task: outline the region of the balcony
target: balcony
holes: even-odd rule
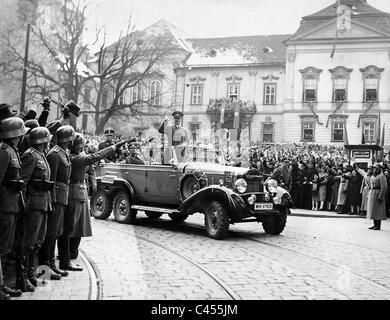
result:
[[[220,116],[223,105],[225,108],[225,115],[233,115],[236,109],[237,103],[239,106],[240,116],[245,116],[253,117],[254,114],[256,114],[256,106],[254,102],[250,101],[245,101],[241,100],[237,102],[233,102],[230,98],[221,98],[219,99],[210,99],[209,104],[207,109],[207,113],[212,116],[213,115],[218,115]]]

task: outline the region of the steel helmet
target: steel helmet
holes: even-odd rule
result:
[[[30,140],[30,145],[37,145],[49,142],[51,141],[52,136],[47,128],[43,127],[38,127],[31,130],[29,138]]]
[[[27,130],[22,119],[17,117],[13,117],[2,120],[0,124],[0,139],[4,139],[13,138],[21,136],[23,136],[26,134]]]
[[[73,127],[69,125],[64,125],[66,126],[62,126],[56,130],[56,140],[59,144],[60,143],[70,142],[74,140],[76,136],[75,135],[75,131]]]
[[[73,144],[74,146],[77,145],[85,144],[86,141],[83,135],[79,133],[77,133],[76,132],[75,137]]]
[[[27,134],[29,134],[30,133],[32,129],[39,127],[39,125],[38,120],[32,119],[25,121],[25,126],[27,130]]]

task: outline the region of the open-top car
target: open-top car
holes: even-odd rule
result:
[[[156,219],[167,213],[174,222],[183,222],[190,215],[197,213],[204,213],[206,231],[208,236],[215,239],[223,239],[227,234],[230,224],[245,222],[261,222],[266,233],[277,235],[284,231],[287,216],[291,202],[291,198],[287,191],[277,186],[276,181],[272,180],[265,183],[261,173],[257,170],[238,167],[226,166],[221,152],[213,149],[193,146],[182,146],[174,148],[150,148],[144,152],[148,157],[149,164],[142,165],[122,164],[109,163],[97,168],[97,178],[98,188],[91,198],[91,208],[93,216],[97,219],[107,219],[113,212],[116,222],[133,224],[136,220],[137,211],[144,211],[149,218]]]

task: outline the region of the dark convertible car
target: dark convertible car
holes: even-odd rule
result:
[[[230,166],[226,166],[223,158],[219,151],[210,149],[191,146],[184,146],[166,150],[159,148],[150,149],[146,151],[150,158],[150,164],[141,165],[115,164],[105,164],[97,169],[98,190],[93,194],[91,201],[91,208],[93,216],[97,219],[107,219],[113,211],[116,222],[133,224],[136,220],[137,211],[144,211],[149,218],[155,219],[167,213],[174,222],[183,222],[190,215],[197,213],[204,214],[206,231],[208,236],[215,239],[223,239],[227,235],[230,224],[246,222],[261,222],[266,233],[277,235],[284,230],[291,200],[289,193],[278,186],[275,180],[264,181],[263,177],[258,170]]]

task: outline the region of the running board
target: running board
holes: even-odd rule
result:
[[[156,207],[145,206],[137,205],[133,205],[132,204],[131,209],[134,209],[144,211],[157,212],[161,213],[174,214],[180,214],[181,212],[177,210],[173,209],[160,208]]]

